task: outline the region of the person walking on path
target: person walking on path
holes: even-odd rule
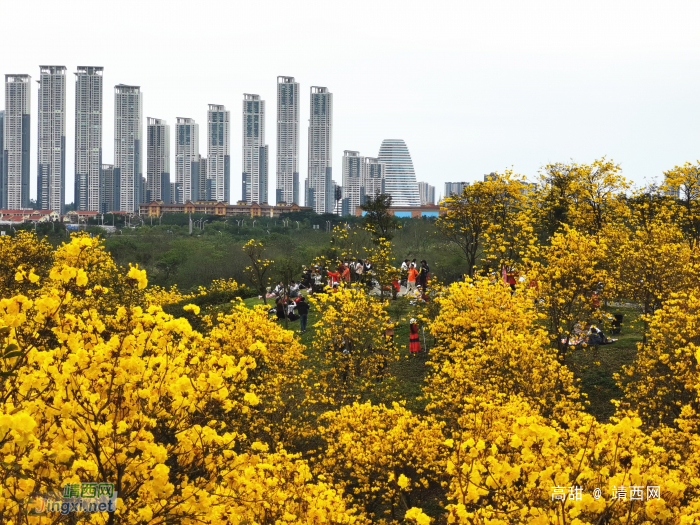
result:
[[[305,333],[307,324],[308,313],[310,306],[305,300],[304,296],[301,296],[298,303],[296,304],[296,308],[298,312],[300,319],[300,333]]]
[[[421,350],[420,339],[418,333],[418,325],[415,318],[411,318],[409,326],[410,330],[409,339],[409,347],[410,355],[414,355]]]

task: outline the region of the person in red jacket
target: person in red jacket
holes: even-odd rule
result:
[[[409,326],[410,331],[409,340],[409,350],[411,355],[414,355],[421,350],[420,339],[418,333],[418,325],[415,318],[411,318]]]

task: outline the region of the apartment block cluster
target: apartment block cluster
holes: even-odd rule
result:
[[[174,145],[174,174],[171,165],[171,127],[165,119],[147,117],[145,140],[143,134],[143,93],[140,86],[119,84],[114,87],[114,160],[108,164],[102,156],[104,102],[102,67],[78,66],[75,75],[75,146],[74,193],[75,209],[79,211],[139,213],[140,205],[156,202],[175,204],[206,201],[229,203],[231,193],[230,138],[231,115],[224,105],[209,103],[207,115],[206,157],[200,153],[200,125],[192,118],[178,117],[175,122]],[[359,152],[346,150],[343,159],[342,186],[336,185],[332,172],[333,95],[326,87],[312,86],[310,92],[310,113],[308,131],[308,170],[303,189],[303,202],[317,213],[354,214],[367,198],[382,193],[391,193],[395,206],[416,206],[435,202],[434,187],[417,182],[409,150],[402,139],[384,139],[377,157],[363,157]],[[66,177],[66,66],[40,66],[38,101],[38,155],[36,208],[64,213]],[[5,110],[0,112],[0,209],[30,209],[30,173],[31,75],[9,73],[5,78]],[[278,206],[301,204],[299,174],[299,84],[294,77],[280,76],[277,80],[277,119],[276,202]],[[244,94],[242,102],[242,204],[267,204],[269,192],[269,150],[265,136],[266,104],[258,94]]]

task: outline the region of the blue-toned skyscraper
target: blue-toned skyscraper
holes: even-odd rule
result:
[[[420,206],[420,197],[414,169],[409,151],[404,141],[400,139],[385,139],[382,143],[378,157],[379,161],[385,165],[385,184],[384,191],[392,196],[392,206]]]

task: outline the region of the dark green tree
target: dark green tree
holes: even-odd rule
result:
[[[389,241],[394,237],[391,231],[398,226],[398,220],[389,212],[392,202],[392,197],[388,194],[380,194],[374,198],[368,197],[365,203],[359,207],[365,212],[364,219],[364,227],[373,233],[373,243],[378,244],[380,238]]]

